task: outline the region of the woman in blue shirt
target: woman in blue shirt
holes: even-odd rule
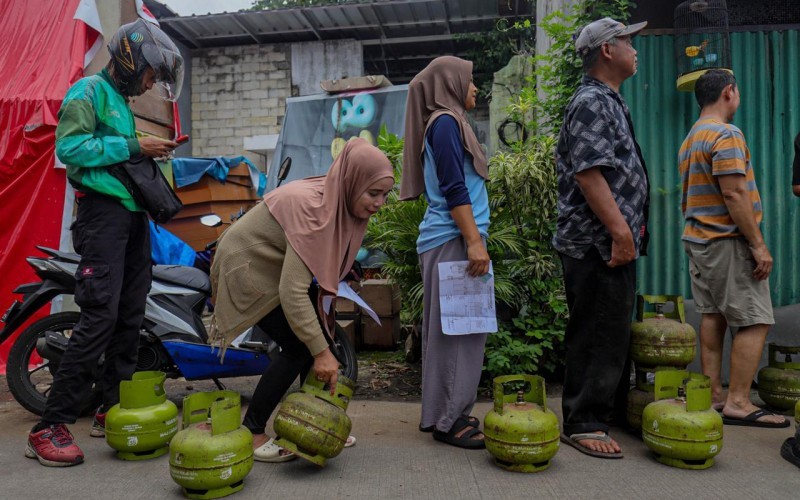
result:
[[[472,82],[472,62],[445,55],[434,60],[412,80],[409,86],[406,114],[404,159],[400,198],[404,200],[416,199],[423,193],[429,205],[421,223],[417,245],[424,286],[424,302],[422,346],[423,366],[421,432],[433,432],[434,439],[456,446],[472,449],[484,448],[484,434],[478,429],[479,420],[469,415],[476,400],[487,334],[482,332],[465,335],[443,335],[439,302],[439,262],[468,261],[467,273],[475,277],[488,273],[490,263],[485,241],[488,236],[489,206],[485,184],[488,174],[486,157],[466,117],[466,112],[476,106],[477,89]]]

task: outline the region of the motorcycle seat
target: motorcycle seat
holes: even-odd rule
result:
[[[175,265],[154,265],[152,269],[154,279],[164,282],[189,288],[203,292],[210,295],[211,293],[211,286],[210,279],[206,273],[194,267]]]
[[[77,253],[63,252],[48,247],[40,246],[36,246],[36,248],[49,255],[64,262],[75,263],[79,263],[81,257]]]

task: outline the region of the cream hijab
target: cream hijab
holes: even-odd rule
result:
[[[377,148],[360,138],[348,141],[341,153],[334,161],[326,175],[295,181],[272,191],[263,197],[271,213],[284,230],[289,243],[317,280],[323,292],[319,294],[318,307],[322,315],[326,312],[321,307],[323,295],[337,295],[339,281],[347,275],[362,243],[368,220],[354,217],[352,213],[356,202],[371,185],[384,178],[393,178],[393,169],[387,157]],[[330,327],[330,318],[325,323]]]
[[[466,117],[465,102],[471,80],[473,63],[453,56],[443,56],[435,59],[410,82],[406,108],[402,179],[400,190],[400,200],[409,200],[418,198],[424,191],[423,163],[424,141],[428,128],[440,115],[447,114],[453,116],[458,123],[464,148],[471,154],[476,172],[484,179],[488,179],[488,169],[486,157]]]

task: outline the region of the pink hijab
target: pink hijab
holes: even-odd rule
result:
[[[393,168],[386,156],[379,149],[359,138],[348,141],[340,154],[334,161],[326,175],[295,181],[272,191],[263,197],[271,213],[282,227],[289,243],[317,280],[323,292],[319,294],[318,307],[322,315],[326,312],[321,307],[323,295],[337,295],[339,281],[347,275],[362,243],[368,220],[354,217],[352,211],[355,204],[362,194],[374,183],[385,178],[393,178]],[[330,327],[330,318],[325,323]]]
[[[406,109],[403,166],[400,193],[400,200],[409,200],[418,198],[424,191],[423,162],[422,158],[427,130],[436,118],[444,114],[453,115],[459,126],[464,146],[473,158],[473,165],[477,173],[484,179],[488,179],[488,169],[486,156],[466,118],[465,102],[471,80],[473,63],[453,56],[443,56],[435,59],[424,69],[413,78],[409,85]]]

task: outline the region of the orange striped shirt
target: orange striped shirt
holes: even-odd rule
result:
[[[713,239],[738,237],[742,235],[730,215],[721,192],[718,176],[736,174],[744,175],[757,223],[762,221],[762,206],[755,179],[749,150],[742,133],[735,125],[721,122],[715,119],[703,119],[697,121],[682,144],[678,157],[679,167],[682,180],[682,196],[681,207],[685,220],[684,230],[682,240],[705,244]]]

